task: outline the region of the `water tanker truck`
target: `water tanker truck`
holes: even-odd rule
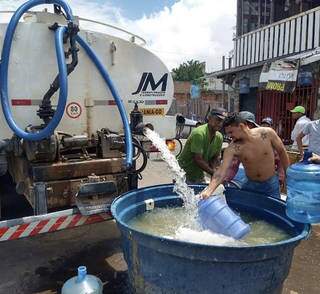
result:
[[[0,23],[1,66],[0,71],[1,105],[0,118],[0,176],[2,211],[0,226],[0,241],[10,240],[101,221],[110,218],[109,207],[113,199],[124,192],[137,187],[138,177],[147,162],[137,164],[139,155],[146,161],[147,141],[138,133],[142,123],[151,125],[163,138],[172,139],[176,136],[176,117],[166,115],[171,105],[173,94],[173,82],[170,72],[159,58],[143,47],[141,38],[120,29],[113,29],[129,35],[129,40],[110,34],[82,29],[84,22],[97,23],[74,16],[68,4],[61,0],[31,0],[22,5],[11,17],[9,23]],[[53,6],[53,12],[29,10],[41,4]],[[15,206],[27,206],[26,212],[17,215]],[[13,206],[7,206],[4,198],[9,198]],[[102,28],[107,24],[98,23]]]

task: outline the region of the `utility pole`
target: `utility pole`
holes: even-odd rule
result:
[[[265,0],[264,3],[264,26],[266,26],[266,18],[267,10],[267,6],[266,3],[267,5],[267,0]]]
[[[262,27],[261,26],[261,0],[258,0],[258,28]]]
[[[275,6],[274,8],[275,5],[275,1],[274,0],[270,0],[270,23],[271,25],[274,21]]]
[[[225,97],[226,95],[225,86],[226,82],[225,84],[224,78],[222,81],[222,89],[223,103],[225,103]],[[222,70],[225,70],[225,60],[226,62],[225,56],[222,56]],[[228,112],[230,108],[229,98],[228,101]]]
[[[242,4],[241,2],[241,35],[245,34],[244,33],[244,2],[245,1],[241,0]]]

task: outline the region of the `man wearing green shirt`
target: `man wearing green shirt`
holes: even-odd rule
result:
[[[193,130],[187,140],[182,152],[181,153],[178,158],[179,165],[186,173],[186,179],[189,184],[204,182],[204,171],[212,175],[216,165],[219,165],[218,161],[222,149],[223,137],[219,131],[221,128],[225,115],[224,111],[214,109],[210,111],[208,118],[208,123],[198,127]]]

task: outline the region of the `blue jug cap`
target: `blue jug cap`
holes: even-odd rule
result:
[[[78,283],[82,282],[85,278],[87,274],[87,270],[86,266],[79,266],[78,268],[78,272],[77,281]]]

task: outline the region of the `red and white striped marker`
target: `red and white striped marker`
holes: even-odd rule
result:
[[[100,222],[107,220],[112,219],[111,215],[107,213],[103,213],[94,215],[86,216],[79,214],[67,215],[55,217],[50,218],[50,214],[48,214],[49,218],[41,220],[37,220],[36,221],[37,217],[28,217],[20,219],[0,222],[0,241],[5,241],[28,237],[51,232],[67,229]],[[17,225],[10,226],[10,223],[21,222],[25,222]]]

